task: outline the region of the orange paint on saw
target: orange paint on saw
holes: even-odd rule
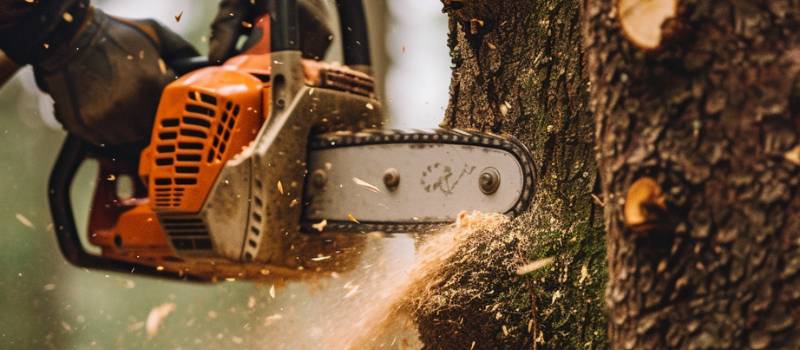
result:
[[[261,40],[246,52],[230,59],[224,65],[203,68],[185,75],[166,87],[162,94],[149,146],[142,151],[138,172],[145,185],[146,197],[124,201],[117,198],[113,188],[97,187],[90,221],[90,243],[101,247],[104,256],[143,263],[160,264],[162,259],[169,261],[179,260],[159,218],[160,214],[175,215],[199,213],[225,164],[238,154],[254,140],[269,114],[270,93],[269,20],[260,20],[258,24],[263,30]],[[101,172],[100,178],[111,172],[119,164],[109,164]],[[199,246],[212,243],[204,240],[193,243]],[[116,203],[113,209],[102,203]],[[192,222],[186,222],[185,227],[192,228]]]

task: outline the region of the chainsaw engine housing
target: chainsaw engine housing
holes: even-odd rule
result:
[[[261,271],[265,263],[285,265],[287,246],[299,226],[300,191],[305,173],[305,143],[313,126],[321,130],[346,127],[365,128],[380,123],[379,103],[372,97],[370,77],[344,68],[336,68],[309,62],[301,66],[302,81],[295,99],[277,113],[271,113],[270,107],[272,83],[266,66],[253,72],[252,67],[233,65],[204,68],[186,75],[164,89],[150,144],[143,152],[139,166],[139,176],[146,185],[147,197],[140,199],[116,199],[110,208],[106,191],[93,202],[90,224],[90,243],[101,247],[104,257],[152,264],[186,273],[203,273],[234,262],[253,262],[253,271]],[[341,77],[335,83],[311,80],[316,76]],[[249,61],[270,62],[266,57],[250,56]]]

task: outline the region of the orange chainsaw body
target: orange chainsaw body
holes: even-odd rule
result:
[[[106,208],[94,208],[92,216],[90,231],[96,233],[90,242],[103,248],[105,255],[131,255],[152,254],[155,246],[164,248],[155,251],[171,252],[165,235],[156,217],[157,212],[177,214],[191,214],[199,211],[225,163],[237,154],[253,140],[264,122],[265,109],[268,105],[269,85],[249,73],[234,66],[225,65],[220,67],[208,67],[189,74],[171,84],[164,90],[154,125],[151,143],[142,153],[139,168],[139,175],[148,187],[147,199],[129,201],[136,208],[121,213],[112,227],[98,218],[106,217]],[[176,246],[210,246],[211,240],[200,238],[174,239],[172,243]],[[191,222],[186,222],[186,227],[192,229]],[[99,189],[96,195],[104,195]],[[125,200],[117,200],[124,206]]]
[[[154,123],[150,144],[142,151],[137,170],[131,164],[121,165],[122,160],[100,162],[100,173],[89,220],[90,243],[101,248],[103,257],[159,266],[164,269],[184,261],[176,251],[176,247],[185,250],[211,250],[212,242],[202,223],[192,219],[191,215],[201,210],[224,165],[253,141],[269,115],[270,91],[269,35],[263,35],[260,42],[243,54],[232,58],[222,65],[203,68],[187,74],[167,86],[163,91]],[[147,186],[137,185],[132,198],[118,198],[115,177],[137,171],[142,183]],[[165,226],[173,229],[171,239],[165,230]],[[267,27],[269,21],[260,21],[259,25]]]
[[[244,54],[229,59],[224,65],[202,68],[185,75],[164,88],[155,119],[150,143],[141,153],[138,165],[126,163],[124,157],[116,159],[99,159],[100,168],[89,219],[89,243],[99,247],[103,258],[151,266],[169,272],[203,276],[253,278],[265,275],[264,264],[233,261],[218,254],[206,222],[200,215],[225,165],[253,143],[270,114],[271,89],[268,44],[262,41]],[[312,86],[335,86],[357,95],[370,94],[371,85],[336,85],[338,81],[324,77],[338,73],[365,80],[367,76],[346,68],[309,60],[301,60],[306,84]],[[134,181],[133,195],[129,198],[118,198],[116,179],[126,175],[136,175],[142,181]],[[269,270],[283,276],[299,274],[291,268],[270,266]],[[240,200],[249,200],[245,193]]]

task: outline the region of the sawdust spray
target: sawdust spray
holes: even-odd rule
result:
[[[463,244],[467,244],[471,233],[482,230],[491,230],[506,222],[508,217],[498,214],[485,214],[477,212],[469,213],[461,212],[456,223],[445,228],[428,238],[419,246],[413,263],[398,273],[370,275],[362,287],[371,291],[360,306],[341,311],[347,314],[352,323],[342,324],[336,329],[331,329],[321,344],[332,349],[419,348],[415,326],[403,309],[406,298],[412,293],[427,289],[426,286],[437,282],[436,273],[445,263]]]

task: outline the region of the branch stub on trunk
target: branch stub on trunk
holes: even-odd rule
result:
[[[622,28],[626,38],[638,47],[645,49],[654,49],[658,47],[662,40],[662,26],[666,20],[676,15],[678,0],[618,0],[617,7]]]
[[[649,177],[643,177],[634,182],[630,187],[627,193],[624,208],[624,221],[626,227],[637,233],[642,233],[662,220],[661,215],[666,208],[666,203],[664,195],[660,186],[655,180]]]

